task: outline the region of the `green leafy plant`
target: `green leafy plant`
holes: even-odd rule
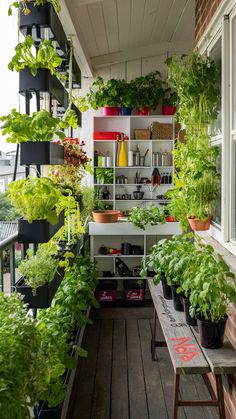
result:
[[[9,201],[9,200],[6,193],[0,193],[0,221],[13,221],[17,219],[18,215],[14,208]]]
[[[34,220],[47,220],[49,223],[54,224],[58,222],[58,215],[65,206],[67,202],[65,197],[64,197],[54,181],[45,177],[35,178],[19,179],[9,185],[8,190],[8,194],[10,201],[19,213],[30,223]]]
[[[168,87],[164,88],[164,93],[162,101],[162,104],[168,106],[177,106],[178,102],[178,97],[177,93],[170,88],[171,87]]]
[[[143,208],[137,207],[135,207],[131,209],[129,216],[129,221],[135,225],[135,226],[140,228],[145,231],[145,226],[149,223],[153,225],[159,223],[165,223],[165,216],[164,211],[159,209],[158,207]]]
[[[58,54],[53,46],[51,41],[45,40],[40,42],[37,48],[35,57],[34,46],[35,42],[33,38],[28,34],[23,42],[18,44],[15,49],[15,54],[12,59],[8,65],[8,68],[12,71],[19,71],[25,68],[29,68],[33,76],[36,76],[38,69],[45,68],[49,70],[52,75],[55,75],[60,78],[63,77],[57,72],[57,68],[61,65],[62,61],[61,57]]]
[[[50,252],[46,247],[40,246],[34,256],[32,249],[28,249],[26,258],[23,260],[19,266],[19,271],[22,276],[23,274],[25,284],[32,288],[33,295],[36,295],[37,288],[44,285],[49,284],[53,279],[56,273],[58,266],[58,261]]]
[[[12,8],[20,8],[20,3],[22,3],[23,8],[23,12],[26,16],[27,15],[31,12],[28,6],[29,6],[29,3],[32,3],[34,6],[35,7],[43,6],[44,5],[48,2],[52,3],[53,6],[57,13],[59,13],[61,10],[60,0],[22,0],[21,2],[17,1],[15,1],[9,6],[8,13],[9,16],[12,15]]]
[[[188,56],[184,55],[171,57],[166,60],[166,64],[168,69],[168,81],[177,93],[179,105],[178,110],[178,115],[180,122],[186,125],[199,124],[208,124],[213,120],[217,118],[220,106],[220,85],[219,81],[220,75],[219,70],[214,61],[205,55],[202,55],[195,49],[192,54]]]
[[[96,179],[96,181],[102,184],[112,184],[113,182],[113,169],[109,168],[97,168],[95,173]]]
[[[145,107],[149,107],[155,110],[157,106],[162,103],[162,100],[164,95],[163,82],[161,79],[161,75],[159,71],[155,71],[147,74],[148,75],[138,77],[130,82],[131,86],[134,93],[133,103],[133,107],[142,109]]]

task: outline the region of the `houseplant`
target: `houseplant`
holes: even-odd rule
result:
[[[144,76],[138,77],[131,81],[130,83],[134,92],[135,92],[134,97],[134,102],[133,107],[137,108],[140,115],[148,115],[150,109],[156,109],[157,106],[162,103],[164,92],[163,87],[163,83],[161,79],[161,75],[159,71],[155,71],[149,73]]]
[[[162,114],[165,115],[174,115],[176,112],[176,106],[178,102],[178,98],[177,93],[170,88],[169,87],[165,87],[167,88],[164,88],[164,94],[162,102]]]
[[[34,3],[35,8],[36,7],[41,6],[48,2],[52,3],[52,4],[55,9],[57,13],[59,13],[61,9],[60,1],[58,0],[22,0],[21,2],[17,1],[14,1],[9,7],[8,11],[8,15],[11,15],[12,13],[12,7],[19,8],[20,8],[20,4],[22,3],[23,10],[26,15],[30,13],[30,10],[28,6],[28,3]]]
[[[95,172],[96,182],[99,184],[112,184],[113,182],[113,169],[109,168],[97,168]]]
[[[213,255],[213,251],[202,252],[200,264],[198,266],[197,270],[192,271],[192,276],[193,284],[190,297],[190,304],[191,302],[190,313],[191,317],[196,316],[199,328],[201,345],[204,347],[214,349],[219,348],[223,345],[225,325],[229,311],[229,304],[236,301],[235,275],[230,270],[228,266],[224,261],[221,255]]]
[[[157,207],[142,208],[140,207],[135,207],[133,208],[132,208],[129,214],[129,221],[137,227],[138,227],[143,230],[145,230],[145,226],[148,224],[154,225],[160,223],[165,223],[165,215],[163,210],[161,210]]]

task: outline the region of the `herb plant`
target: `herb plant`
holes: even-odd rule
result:
[[[23,275],[25,284],[32,288],[33,295],[36,295],[37,288],[44,285],[49,284],[53,279],[56,273],[58,266],[58,260],[52,256],[50,252],[46,247],[40,246],[34,256],[32,249],[28,249],[26,258],[23,260],[19,266],[19,272]]]
[[[132,90],[134,91],[133,106],[134,107],[142,109],[145,107],[149,107],[155,110],[157,106],[162,103],[162,100],[164,95],[163,82],[161,79],[161,75],[159,71],[155,71],[147,74],[148,75],[138,77],[131,81]]]
[[[52,75],[55,75],[60,78],[61,77],[59,73],[57,73],[57,68],[61,65],[62,61],[61,57],[58,54],[53,46],[51,41],[45,40],[40,42],[38,46],[35,54],[34,50],[34,46],[35,40],[28,34],[23,42],[18,44],[15,49],[15,54],[12,59],[8,65],[8,68],[12,71],[19,71],[25,68],[29,68],[33,76],[36,76],[38,69],[45,68],[49,70]]]
[[[154,225],[158,223],[165,223],[165,215],[163,210],[161,210],[157,207],[143,208],[135,207],[131,209],[129,216],[129,221],[135,225],[135,226],[140,228],[145,231],[145,226],[150,223],[152,225]]]
[[[19,179],[9,185],[8,190],[8,195],[11,202],[18,212],[30,223],[34,220],[46,220],[52,224],[56,224],[58,221],[58,216],[64,204],[64,198],[56,183],[50,179],[45,177],[35,178]]]
[[[97,168],[95,173],[96,179],[97,182],[101,184],[112,184],[113,182],[113,169],[109,168]]]

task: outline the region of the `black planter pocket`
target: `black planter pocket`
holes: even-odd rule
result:
[[[215,322],[206,321],[201,318],[197,317],[197,322],[199,330],[200,340],[201,345],[205,348],[212,349],[217,349],[222,347],[224,342],[224,335],[225,331],[226,323],[228,317],[226,317],[224,321],[215,323]]]
[[[56,165],[56,164],[60,165],[64,164],[64,147],[56,143],[48,141],[36,142],[32,142],[27,142],[20,144],[20,165]]]
[[[190,303],[189,298],[183,297],[182,298],[183,304],[185,315],[186,323],[191,326],[197,326],[197,321],[195,317],[193,318],[191,317],[189,313]]]
[[[172,295],[171,288],[167,283],[166,279],[164,275],[163,274],[161,279],[163,294],[165,299],[170,300],[172,299]]]
[[[64,224],[64,210],[59,217],[59,223],[52,225],[48,221],[44,220],[38,220],[31,223],[25,220],[21,219],[18,220],[18,237],[17,241],[20,243],[45,243],[49,241]]]
[[[52,281],[48,284],[38,287],[36,291],[36,295],[33,295],[31,287],[27,286],[24,282],[24,278],[22,277],[17,281],[15,286],[17,292],[24,296],[24,300],[23,301],[29,305],[29,308],[46,308],[50,307],[51,302],[64,276],[64,268],[58,268],[58,271]]]
[[[179,311],[183,312],[184,310],[184,309],[181,296],[176,291],[178,287],[179,286],[173,286],[172,284],[171,289],[174,309],[177,311]]]

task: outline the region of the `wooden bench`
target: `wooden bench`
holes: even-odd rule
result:
[[[173,307],[172,301],[164,299],[161,285],[155,286],[150,278],[148,282],[151,295],[154,305],[154,312],[152,332],[151,350],[153,362],[157,360],[156,353],[156,347],[165,346],[168,348],[174,370],[173,416],[173,419],[177,419],[178,411],[178,406],[217,406],[219,410],[219,415],[221,419],[225,419],[224,397],[222,379],[222,374],[232,374],[236,373],[236,353],[232,346],[227,341],[223,348],[212,350],[203,348],[200,344],[197,327],[191,327],[186,324],[184,313],[175,311]],[[211,398],[210,400],[179,400],[179,391],[180,377],[184,374],[201,374],[208,388]],[[166,341],[156,341],[156,335],[157,317],[158,318]],[[216,395],[207,374],[211,372],[214,374],[216,385]]]

